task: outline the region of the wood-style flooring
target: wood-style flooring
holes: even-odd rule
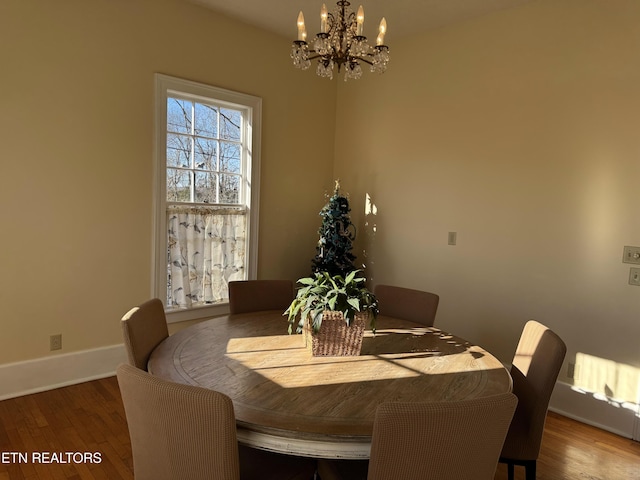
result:
[[[0,401],[0,480],[88,479],[133,480],[132,460],[127,425],[116,379],[111,377],[103,379],[26,396]],[[550,412],[546,425],[541,454],[539,459],[537,480],[640,480],[640,443],[636,442],[566,418]],[[506,465],[498,465],[495,480],[507,480]],[[73,463],[82,458],[77,454],[88,455],[95,463],[87,462]],[[516,480],[524,480],[524,469],[516,467]],[[33,453],[40,454],[40,458],[32,458]]]

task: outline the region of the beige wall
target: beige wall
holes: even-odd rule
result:
[[[434,291],[442,296],[436,324],[484,346],[505,362],[510,362],[523,324],[532,317],[554,328],[568,343],[568,361],[576,361],[577,352],[636,368],[640,367],[640,288],[628,285],[629,265],[621,263],[623,245],[640,245],[640,226],[637,208],[640,171],[640,3],[635,0],[540,0],[527,5],[412,38],[394,39],[390,24],[391,64],[386,74],[338,85],[335,172],[350,196],[360,232],[360,259],[366,261],[373,283],[387,283]],[[621,394],[609,368],[596,383],[599,390]],[[447,246],[447,232],[457,231],[458,246]],[[368,195],[377,209],[377,214],[364,215]]]
[[[2,306],[0,334],[0,364],[49,355],[49,335],[63,333],[63,353],[122,343],[119,319],[126,310],[150,296],[152,189],[153,74],[158,72],[263,97],[262,167],[259,267],[260,278],[297,278],[307,273],[316,242],[317,216],[325,189],[331,186],[335,103],[335,85],[291,68],[289,56],[290,41],[234,22],[199,7],[182,2],[159,0],[3,0],[0,6],[0,214],[0,299]]]

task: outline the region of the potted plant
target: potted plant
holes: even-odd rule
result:
[[[295,298],[285,313],[288,317],[290,335],[296,325],[296,333],[305,333],[314,355],[359,355],[366,321],[370,320],[372,329],[375,333],[375,322],[378,312],[377,298],[366,288],[365,278],[360,275],[361,271],[354,266],[355,256],[352,251],[355,234],[355,228],[349,216],[350,209],[348,197],[340,193],[340,183],[336,180],[334,191],[320,212],[322,222],[315,256],[312,261],[312,276],[297,280],[301,286]]]
[[[367,318],[375,333],[375,320],[378,314],[378,304],[375,295],[367,289],[364,277],[359,275],[362,270],[354,270],[345,275],[332,275],[327,272],[315,272],[312,276],[299,279],[298,283],[302,285],[298,290],[295,298],[285,312],[288,317],[290,335],[295,325],[297,334],[304,332],[311,336],[308,344],[312,349],[314,355],[359,355]]]

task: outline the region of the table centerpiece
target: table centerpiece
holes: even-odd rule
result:
[[[361,270],[354,267],[355,256],[351,253],[352,243],[355,238],[355,228],[349,217],[350,208],[348,198],[340,193],[340,183],[336,181],[334,192],[320,213],[322,224],[319,230],[320,237],[316,249],[316,255],[312,261],[312,275],[298,280],[300,285],[295,298],[284,314],[288,316],[289,334],[293,333],[294,324],[298,333],[304,333],[307,340],[307,345],[315,356],[325,355],[332,356],[359,355],[367,319],[375,333],[375,322],[378,312],[378,304],[375,295],[366,288],[366,281]]]

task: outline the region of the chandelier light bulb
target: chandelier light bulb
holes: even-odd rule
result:
[[[384,16],[381,20],[379,27],[379,32],[376,43],[379,46],[384,44],[384,37],[387,29],[387,25]]]
[[[300,11],[298,17],[297,21],[298,39],[299,41],[303,41],[306,40],[306,30],[304,20],[304,16],[302,11]]]
[[[357,12],[357,16],[356,18],[357,24],[356,35],[361,36],[362,36],[363,32],[364,14],[364,10],[362,6],[363,5],[360,5]]]
[[[321,25],[320,32],[323,33],[327,33],[327,24],[328,12],[325,4],[322,4],[321,13],[320,12],[321,20]]]

